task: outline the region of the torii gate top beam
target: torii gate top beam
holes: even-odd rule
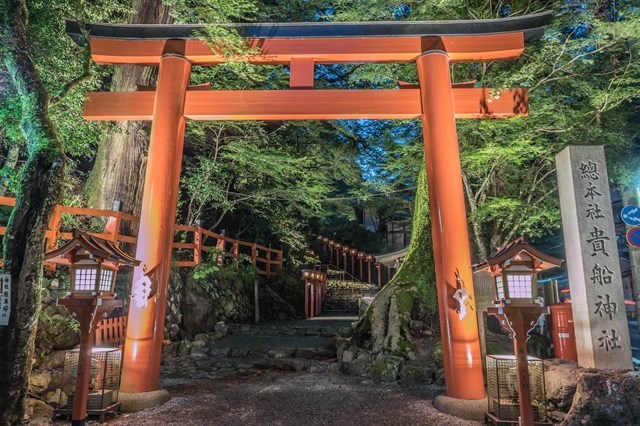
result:
[[[481,61],[514,58],[521,54],[525,42],[539,39],[543,33],[543,26],[551,20],[549,12],[525,16],[485,20],[451,21],[330,23],[269,23],[220,25],[236,29],[259,53],[249,58],[252,63],[273,65],[290,63],[292,58],[312,58],[315,64],[346,63],[401,63],[412,62],[425,51],[435,49],[446,51],[451,61]],[[224,57],[194,35],[204,25],[162,25],[90,24],[89,29],[93,60],[99,64],[123,64],[156,65],[164,53],[181,53],[194,65],[214,65],[225,61]],[[83,42],[77,21],[67,21],[67,34],[78,43]]]

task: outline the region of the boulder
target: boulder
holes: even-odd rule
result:
[[[41,361],[39,365],[39,370],[45,370],[58,369],[63,367],[64,363],[65,356],[66,350],[55,350],[43,356]]]
[[[43,401],[38,399],[26,397],[25,400],[25,414],[33,421],[46,422],[43,424],[46,424],[47,419],[50,425],[53,414],[53,408],[48,405]]]
[[[354,356],[357,352],[357,346],[355,345],[351,346],[351,338],[341,337],[339,336],[334,338],[334,343],[336,351],[336,355],[339,360],[342,360],[344,351],[351,351]]]
[[[62,407],[66,406],[67,402],[67,395],[60,389],[55,389],[57,390],[47,391],[44,396],[44,399],[47,404],[53,407]]]
[[[75,320],[69,315],[56,314],[52,316],[47,326],[46,333],[51,337],[53,349],[70,349],[79,344],[80,340],[77,326],[75,324]]]
[[[567,426],[597,425],[614,424],[618,426],[627,425],[638,425],[640,417],[640,372],[622,372],[587,370],[580,376],[572,406],[562,425]]]
[[[70,349],[79,344],[79,336],[77,322],[72,318],[64,307],[54,306],[44,306],[38,324],[36,339],[36,345],[41,353],[47,353],[54,349]]]
[[[353,361],[355,356],[355,354],[354,352],[349,350],[346,350],[342,352],[342,359],[341,357],[342,362],[349,363]]]
[[[229,327],[222,321],[220,321],[215,324],[214,329],[215,332],[223,335],[223,336],[229,333]]]
[[[171,342],[170,344],[166,344],[162,346],[162,359],[165,360],[169,359],[174,358],[177,356],[177,352],[180,345],[180,343],[178,342]]]
[[[571,406],[576,390],[579,378],[584,369],[577,366],[576,362],[558,359],[550,359],[544,360],[545,372],[545,387],[550,411],[568,412]]]
[[[39,373],[31,374],[29,378],[29,390],[31,393],[38,394],[42,393],[48,389],[52,377],[50,372],[43,372]]]
[[[54,370],[50,372],[51,374],[51,379],[50,383],[48,387],[48,390],[54,390],[62,387],[62,378],[63,374],[62,370]]]
[[[433,358],[435,362],[438,367],[443,368],[444,366],[444,358],[442,346],[442,342],[440,341],[433,346],[432,352]]]
[[[433,370],[429,368],[424,366],[410,365],[404,365],[401,370],[399,376],[402,381],[406,383],[433,383],[435,374]]]
[[[238,358],[246,358],[248,355],[249,351],[245,349],[238,348],[234,348],[233,350],[232,348],[229,354],[231,357]]]
[[[228,356],[230,352],[230,348],[226,347],[211,347],[209,351],[209,355],[214,357],[227,356]]]
[[[189,313],[183,317],[183,323],[186,331],[189,335],[194,336],[201,333],[206,333],[214,329],[217,322],[214,303],[206,289],[192,279],[188,279],[185,285],[185,294],[182,301],[183,307],[183,311]]]
[[[41,418],[31,419],[27,424],[27,426],[49,426],[53,424],[51,418],[45,417],[39,417]]]
[[[345,365],[346,370],[351,374],[358,375],[362,375],[366,374],[371,370],[371,366],[372,358],[370,354],[366,353],[360,353],[352,362]]]
[[[190,354],[193,345],[191,341],[187,340],[184,340],[180,342],[177,353],[178,356],[186,356]]]
[[[374,362],[371,368],[371,373],[374,379],[384,382],[389,382],[396,381],[402,368],[404,361],[403,357],[383,355],[385,356],[379,356]]]

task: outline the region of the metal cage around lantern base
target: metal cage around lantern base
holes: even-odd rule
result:
[[[487,374],[487,383],[488,411],[485,415],[485,419],[488,423],[496,425],[508,425],[517,424],[520,414],[517,379],[516,357],[512,355],[488,355],[486,360]],[[544,375],[544,365],[541,359],[529,356],[528,360],[534,423],[538,425],[547,425],[547,410]]]
[[[122,357],[122,351],[118,348],[93,348],[91,356],[90,380],[86,411],[87,415],[97,415],[102,423],[107,413],[119,411],[120,407],[118,400],[120,385]],[[59,407],[54,411],[54,415],[71,415],[73,410],[74,395],[76,390],[76,382],[78,365],[79,349],[66,351],[62,379],[62,390]]]

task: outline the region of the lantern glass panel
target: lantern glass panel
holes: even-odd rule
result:
[[[97,273],[97,269],[93,268],[88,268],[76,267],[74,274],[74,287],[71,291],[86,292],[91,292],[95,290],[96,277]]]
[[[509,297],[519,299],[533,299],[532,288],[532,278],[531,274],[508,274],[507,277],[509,289]]]
[[[504,300],[505,298],[504,292],[504,288],[502,276],[496,276],[495,279],[497,296],[497,300]]]
[[[101,278],[99,287],[99,291],[104,292],[112,292],[112,286],[114,279],[114,270],[110,269],[104,268],[101,273]]]

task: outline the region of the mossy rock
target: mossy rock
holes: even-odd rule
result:
[[[374,379],[384,382],[392,382],[397,380],[405,360],[401,357],[393,356],[385,356],[379,358],[372,363],[371,373]]]
[[[434,360],[437,366],[441,368],[444,366],[444,357],[442,343],[441,341],[438,341],[433,347],[432,351]]]
[[[404,365],[400,372],[399,376],[401,381],[409,383],[424,383],[429,384],[433,383],[437,372],[430,368],[424,366],[408,365]]]

